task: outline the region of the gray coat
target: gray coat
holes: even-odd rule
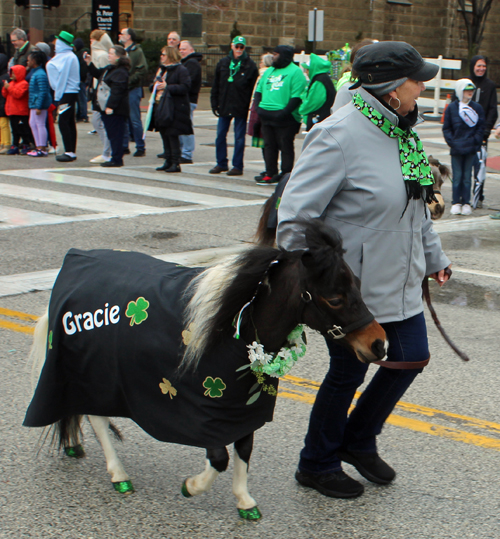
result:
[[[410,200],[406,212],[402,214],[408,199],[401,171],[397,138],[390,138],[349,103],[312,129],[306,137],[303,150],[283,194],[279,209],[277,239],[279,245],[289,250],[304,249],[305,243],[299,227],[290,222],[299,217],[319,217],[341,233],[346,251],[345,258],[356,276],[361,279],[361,290],[364,301],[379,323],[399,321],[423,312],[421,285],[423,278],[448,266],[450,262],[441,249],[440,239],[433,229],[429,214],[422,200]],[[396,125],[398,118],[365,90],[360,89],[362,97]]]

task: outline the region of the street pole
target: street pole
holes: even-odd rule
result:
[[[316,44],[317,26],[316,28],[317,22],[317,8],[314,8],[314,12],[313,35],[313,53],[316,53]]]
[[[33,45],[44,40],[44,9],[43,5],[42,0],[30,0],[30,29],[29,42]]]

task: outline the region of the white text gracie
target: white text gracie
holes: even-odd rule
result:
[[[94,313],[90,312],[86,312],[82,314],[74,314],[70,311],[69,311],[64,314],[62,319],[64,330],[67,335],[71,335],[82,330],[90,330],[111,324],[117,324],[120,319],[120,307],[117,305],[113,306],[108,310],[109,304],[105,303],[104,309],[97,309]]]

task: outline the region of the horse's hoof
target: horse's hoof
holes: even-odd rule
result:
[[[69,457],[76,458],[81,458],[85,457],[85,452],[83,446],[80,444],[77,445],[72,447],[65,447],[64,450],[65,454]]]
[[[239,514],[241,518],[248,520],[258,520],[262,518],[262,514],[257,506],[247,510],[243,509],[238,509]]]
[[[134,488],[131,481],[129,480],[125,480],[127,481],[112,482],[113,486],[115,490],[116,491],[123,494],[130,494],[134,492]]]
[[[188,480],[185,480],[182,485],[181,490],[182,495],[187,498],[193,497],[192,496],[189,492],[186,485],[187,481]]]

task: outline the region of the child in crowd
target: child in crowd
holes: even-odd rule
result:
[[[29,122],[36,146],[35,150],[28,152],[28,155],[34,157],[42,157],[48,155],[47,148],[47,142],[48,134],[46,125],[48,109],[52,103],[52,99],[47,75],[45,71],[46,56],[42,51],[35,50],[29,54],[27,64],[32,73],[29,84],[29,105],[30,113]]]
[[[2,95],[6,98],[5,113],[9,118],[11,127],[13,142],[12,146],[7,152],[8,155],[25,154],[29,151],[29,146],[33,141],[30,127],[29,126],[29,85],[26,79],[26,68],[21,65],[16,65],[11,67],[10,72],[10,82],[6,80],[3,82]],[[21,137],[23,142],[23,148],[19,148]]]
[[[6,98],[0,93],[0,154],[6,154],[11,145],[11,136],[9,122],[5,112],[5,108]],[[9,79],[8,68],[7,70],[8,60],[6,55],[0,52],[0,88],[3,88],[3,82]]]
[[[443,128],[443,135],[450,148],[452,164],[452,205],[450,213],[454,215],[470,215],[472,211],[470,204],[471,192],[471,181],[472,169],[477,151],[481,148],[484,130],[484,111],[480,104],[471,101],[476,86],[468,79],[459,79],[456,84],[455,92],[457,99],[448,106],[445,112]]]

